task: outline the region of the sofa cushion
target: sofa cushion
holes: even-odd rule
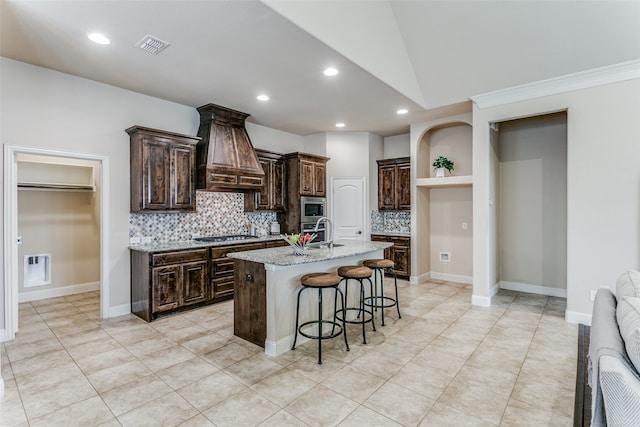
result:
[[[640,297],[640,272],[633,270],[628,270],[619,277],[616,283],[616,298],[620,300],[627,296],[632,297]]]
[[[621,335],[625,343],[625,347],[629,358],[637,370],[640,371],[640,298],[632,297],[627,296],[617,302],[616,316],[618,323]]]

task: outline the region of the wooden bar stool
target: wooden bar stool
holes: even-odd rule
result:
[[[292,350],[295,350],[298,333],[306,338],[318,340],[318,364],[322,364],[321,358],[322,352],[322,340],[333,338],[343,333],[347,351],[349,351],[349,347],[346,334],[346,326],[344,320],[341,324],[337,322],[336,312],[337,306],[337,296],[340,292],[341,298],[342,309],[344,309],[344,296],[339,287],[341,281],[341,277],[335,274],[329,273],[312,273],[304,275],[301,279],[302,288],[299,291],[297,296],[296,319],[296,326]],[[299,325],[300,297],[302,292],[307,289],[318,289],[318,319],[305,322]],[[322,309],[323,289],[334,288],[334,311],[333,320],[323,320],[323,307]],[[317,335],[306,333],[302,329],[311,325],[317,325]],[[324,330],[324,325],[331,325],[331,333],[325,335]]]
[[[373,308],[374,310],[381,309],[382,324],[384,327],[384,309],[391,307],[396,306],[399,318],[401,318],[398,299],[397,277],[394,268],[394,262],[387,259],[370,259],[363,261],[363,265],[373,270],[374,272],[374,285],[371,298],[365,298],[365,305]],[[394,277],[395,293],[395,298],[384,295],[384,271],[391,273]],[[380,294],[378,294],[378,276],[380,276]]]
[[[373,292],[373,285],[371,280],[372,270],[365,266],[353,265],[355,266],[345,266],[339,267],[337,273],[345,282],[344,300],[343,309],[336,311],[337,318],[347,323],[358,324],[362,324],[363,343],[366,344],[365,324],[371,322],[373,331],[376,330],[372,311],[365,308],[364,301],[365,301],[364,280],[368,280],[370,285],[370,292]],[[360,283],[360,297],[357,307],[346,307],[347,303],[348,289],[350,278]],[[347,313],[350,311],[357,311],[358,313],[356,318],[347,321]]]

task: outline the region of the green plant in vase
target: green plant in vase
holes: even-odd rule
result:
[[[432,165],[436,173],[436,178],[445,177],[445,169],[451,173],[454,169],[454,164],[455,163],[443,156],[439,156],[439,157],[435,159]]]

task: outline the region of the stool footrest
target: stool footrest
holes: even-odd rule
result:
[[[377,308],[387,308],[392,307],[397,305],[397,300],[391,297],[383,296],[377,296],[373,297],[369,297],[365,298],[364,303],[365,306]]]
[[[329,320],[321,320],[322,325],[330,325],[335,328],[335,332],[333,332],[329,335],[324,335],[321,330],[318,332],[322,335],[313,335],[303,332],[302,328],[313,325],[317,326],[319,321],[315,320],[316,321],[311,321],[305,322],[300,325],[298,329],[298,333],[303,336],[310,339],[329,339],[334,338],[342,333],[342,325],[336,322]]]
[[[337,319],[346,323],[355,324],[359,324],[371,322],[373,321],[373,315],[372,311],[354,307],[349,307],[345,309],[340,309],[336,311],[335,315]],[[362,319],[346,320],[346,311],[357,311],[363,313]],[[365,318],[365,314],[369,316],[368,318]]]

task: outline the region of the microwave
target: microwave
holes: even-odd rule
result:
[[[312,222],[316,221],[320,218],[326,216],[326,198],[312,197],[301,197],[301,222]]]

